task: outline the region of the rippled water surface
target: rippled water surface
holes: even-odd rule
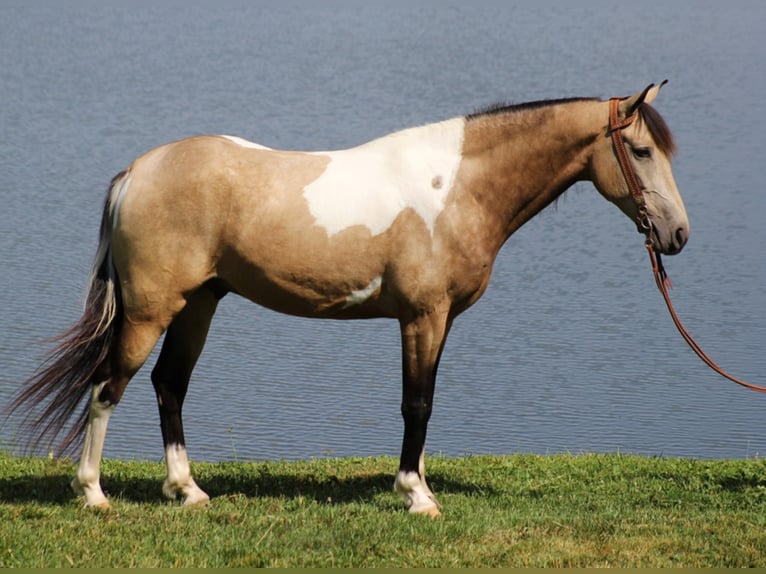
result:
[[[265,4],[228,2],[209,9],[192,4],[143,6],[84,3],[3,5],[0,12],[0,404],[5,405],[48,347],[40,342],[77,320],[96,240],[103,195],[110,178],[141,153],[164,142],[199,133],[233,133],[269,146],[296,149],[331,149],[351,146],[398,129],[460,115],[497,100],[518,102],[551,97],[627,95],[668,77],[670,81],[656,103],[677,137],[681,152],[673,167],[692,222],[692,237],[684,253],[666,262],[676,287],[672,296],[687,326],[718,363],[742,377],[766,384],[766,257],[764,170],[766,121],[760,112],[766,77],[763,37],[766,3],[682,2],[552,4],[538,2],[396,3],[380,7],[363,3]],[[678,336],[655,289],[643,246],[631,223],[587,184],[581,184],[512,237],[499,256],[487,295],[455,323],[441,365],[427,451],[452,455],[475,453],[616,451],[696,457],[754,457],[766,453],[766,398],[735,386],[707,370]],[[196,460],[271,459],[398,453],[401,442],[399,328],[393,321],[340,322],[299,319],[276,314],[232,296],[222,300],[184,408],[188,447]],[[158,416],[148,375],[155,356],[133,381],[110,423],[105,456],[154,460],[162,457]],[[15,449],[15,418],[1,428],[2,447]]]

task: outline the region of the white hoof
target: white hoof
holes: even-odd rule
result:
[[[208,503],[210,499],[208,495],[201,489],[197,486],[193,479],[189,479],[187,483],[182,485],[172,482],[166,479],[162,488],[163,493],[168,499],[175,500],[179,495],[183,499],[183,503],[188,506],[195,505],[203,505]]]
[[[82,484],[76,476],[70,484],[76,495],[85,497],[85,503],[84,507],[89,508],[98,508],[105,509],[110,508],[110,504],[103,492],[99,484]]]
[[[427,515],[433,518],[440,516],[441,514],[438,503],[433,494],[417,472],[400,472],[397,475],[395,482],[395,490],[404,498],[409,510],[411,513]]]
[[[433,504],[424,506],[414,507],[415,506],[410,507],[409,512],[414,514],[418,514],[431,517],[432,518],[437,518],[441,516],[441,513],[439,509],[438,504],[434,500]]]
[[[190,506],[199,505],[199,506],[208,504],[210,500],[209,496],[205,492],[198,488],[198,493],[194,495],[189,495],[184,498],[184,506]]]

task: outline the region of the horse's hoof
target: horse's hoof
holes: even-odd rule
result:
[[[208,505],[210,501],[209,496],[194,498],[185,498],[183,505],[186,507],[203,507]]]
[[[188,494],[184,498],[183,506],[196,507],[206,506],[209,503],[210,499],[209,495],[195,485],[193,487],[188,489]]]
[[[75,478],[70,484],[76,496],[85,498],[84,508],[109,509],[111,506],[109,501],[101,490],[99,486],[95,488],[86,488]]]
[[[410,510],[411,513],[430,517],[430,518],[435,519],[441,517],[441,513],[438,506],[429,506],[424,508],[416,510]]]

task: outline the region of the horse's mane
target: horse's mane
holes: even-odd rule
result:
[[[597,98],[563,98],[561,99],[554,99],[542,100],[513,104],[506,102],[497,102],[481,108],[474,112],[467,115],[466,118],[469,121],[478,119],[483,117],[515,113],[553,106],[564,104],[586,101],[597,101]]]
[[[504,102],[495,103],[477,110],[465,116],[467,121],[471,121],[490,116],[495,116],[507,114],[511,114],[565,104],[592,101],[601,101],[597,98],[576,98],[568,98],[541,100],[515,104]],[[673,135],[661,115],[650,104],[643,104],[638,108],[639,120],[643,122],[660,150],[668,156],[672,156],[676,151],[676,146]]]

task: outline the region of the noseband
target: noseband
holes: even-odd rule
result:
[[[717,373],[731,381],[751,390],[766,393],[766,387],[753,384],[733,376],[717,365],[702,349],[685,328],[678,317],[671,302],[668,291],[672,286],[663,265],[659,252],[655,251],[650,236],[652,227],[644,195],[628,155],[622,134],[622,130],[630,125],[635,121],[637,114],[633,113],[620,122],[618,116],[618,108],[621,98],[611,98],[610,103],[609,128],[616,155],[624,177],[637,208],[637,220],[638,231],[646,236],[646,248],[649,254],[656,283],[664,299],[673,321],[683,338],[701,360]]]
[[[645,234],[648,242],[651,229],[651,224],[644,195],[628,155],[622,134],[622,130],[630,125],[635,121],[637,114],[633,113],[620,122],[618,116],[618,105],[622,98],[611,98],[610,103],[609,128],[616,155],[623,174],[637,208],[637,214],[636,219],[639,232]]]

